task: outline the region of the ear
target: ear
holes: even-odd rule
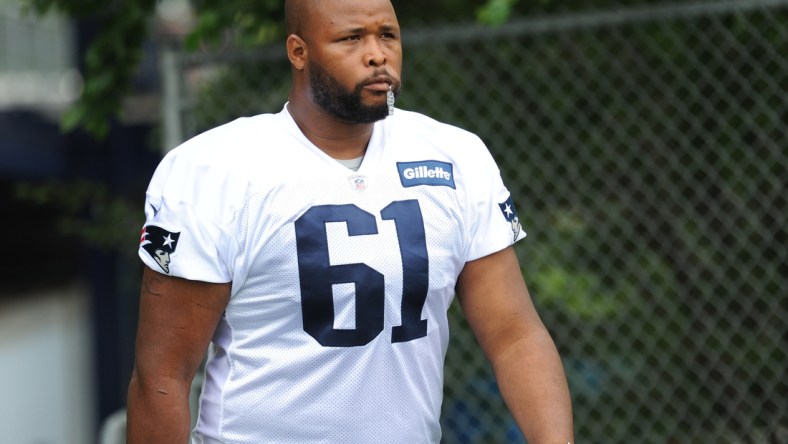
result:
[[[295,34],[292,34],[287,37],[286,44],[287,54],[293,68],[297,70],[303,70],[306,63],[307,50],[306,43],[302,38]]]

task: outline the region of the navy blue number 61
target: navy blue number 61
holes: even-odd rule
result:
[[[330,265],[326,224],[330,222],[346,222],[349,236],[378,234],[375,216],[354,205],[325,205],[311,208],[295,221],[295,225],[304,330],[324,346],[341,347],[363,346],[369,343],[383,331],[385,298],[384,275],[364,263]],[[428,258],[422,213],[417,199],[392,202],[380,212],[383,220],[394,220],[403,268],[403,291],[401,309],[402,325],[393,327],[391,341],[395,343],[408,341],[427,336],[427,320],[420,317],[426,299],[428,287]],[[334,304],[332,286],[344,283],[355,283],[355,329],[334,329]]]

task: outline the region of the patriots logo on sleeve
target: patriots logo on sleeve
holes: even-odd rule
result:
[[[521,230],[521,225],[514,204],[511,194],[505,202],[498,204],[501,210],[506,221],[510,223],[513,236],[513,242],[516,241],[519,234]]]
[[[165,273],[170,273],[169,267],[171,260],[171,256],[177,248],[180,232],[171,232],[157,226],[149,225],[143,228],[140,242],[140,246],[152,257]]]

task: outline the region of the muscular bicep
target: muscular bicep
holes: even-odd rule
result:
[[[542,332],[544,327],[533,305],[521,272],[518,260],[512,246],[503,250],[467,263],[459,277],[456,290],[461,307],[481,347],[491,359],[498,355],[512,343],[534,332]]]
[[[230,298],[230,283],[220,284],[192,281],[160,274],[146,267],[143,274],[140,296],[139,321],[137,336],[135,363],[135,371],[139,376],[162,377],[190,381],[199,366],[218,323]]]

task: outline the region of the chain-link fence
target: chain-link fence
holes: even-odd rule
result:
[[[786,216],[788,151],[788,1],[755,0],[704,3],[520,20],[492,29],[474,25],[405,31],[405,89],[398,104],[479,133],[497,158],[529,235],[517,248],[532,295],[562,354],[573,396],[578,443],[788,443],[787,328],[788,304]],[[289,67],[281,45],[252,53],[181,55],[183,123],[186,137],[240,115],[280,111],[289,88]],[[511,443],[523,441],[502,403],[490,372],[458,310],[452,309],[453,339],[447,358],[443,421],[445,443]]]

